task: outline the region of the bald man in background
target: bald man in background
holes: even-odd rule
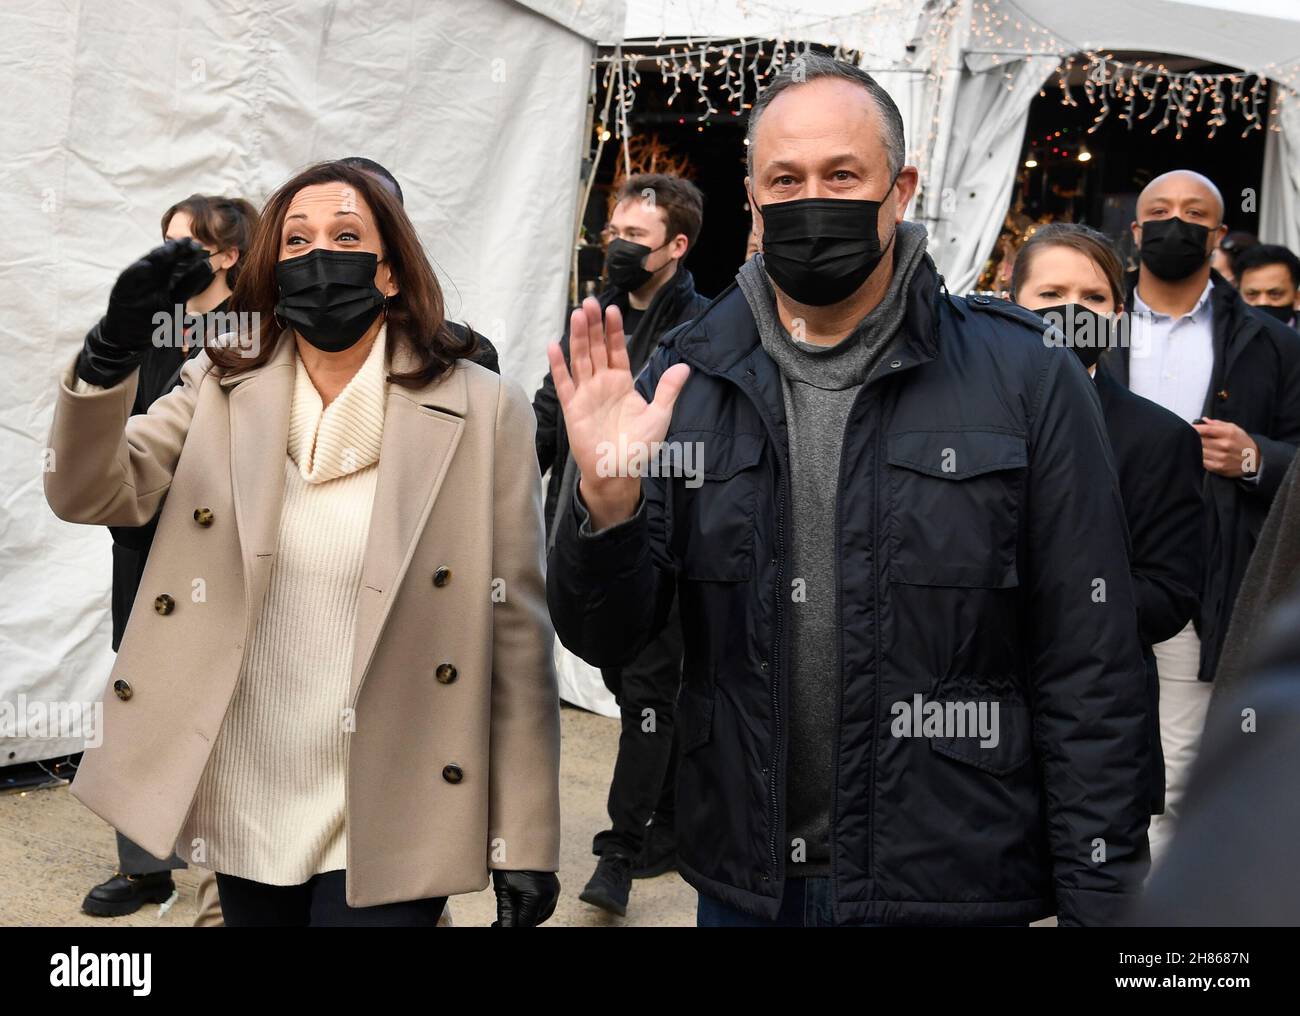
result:
[[[1166,773],[1166,812],[1152,819],[1150,834],[1152,865],[1159,864],[1177,819],[1189,769],[1197,751],[1224,636],[1246,567],[1273,499],[1300,442],[1300,335],[1245,303],[1234,287],[1210,267],[1211,255],[1226,233],[1223,199],[1217,187],[1201,173],[1177,169],[1156,178],[1140,193],[1131,232],[1140,252],[1140,266],[1130,290],[1131,345],[1107,353],[1108,368],[1135,393],[1161,405],[1190,422],[1201,436],[1204,472],[1203,578],[1199,613],[1181,634],[1154,647],[1160,679],[1160,717]]]

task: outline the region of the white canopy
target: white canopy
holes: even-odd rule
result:
[[[922,108],[941,108],[940,138],[927,168],[933,182],[918,213],[932,232],[932,249],[954,292],[973,286],[995,243],[1011,193],[1031,102],[1058,61],[1032,53],[1040,36],[1030,25],[1070,44],[1073,50],[1143,51],[1185,56],[1222,64],[1295,85],[1300,55],[1300,5],[1290,0],[1212,0],[1157,0],[1090,0],[1085,4],[1064,4],[1048,0],[997,0],[998,7],[1020,20],[1025,29],[997,41],[965,32],[958,45],[964,56],[956,85],[928,91]],[[1300,248],[1300,97],[1280,103],[1281,133],[1268,133],[1260,206],[1260,238]]]
[[[160,242],[159,217],[169,205],[193,192],[243,195],[258,204],[296,169],[319,159],[363,154],[387,166],[403,185],[407,206],[447,291],[450,314],[488,335],[499,346],[504,372],[532,391],[545,371],[544,347],[563,322],[594,40],[621,30],[623,0],[480,0],[476,2],[380,0],[288,5],[277,0],[191,0],[183,4],[69,3],[31,4],[0,16],[0,194],[6,227],[0,283],[0,422],[6,437],[0,450],[4,494],[0,550],[0,702],[77,703],[97,699],[109,670],[109,536],[103,528],[66,525],[53,518],[41,494],[41,468],[58,372],[71,360],[89,326],[102,314],[111,282],[124,266]],[[4,739],[0,730],[0,765],[79,750],[80,741]]]
[[[954,292],[971,287],[992,250],[1008,204],[1031,101],[1056,65],[1061,42],[1074,52],[1091,49],[1164,53],[1220,63],[1300,86],[1300,4],[1292,0],[1089,0],[1081,4],[1054,0],[779,0],[628,0],[626,38],[784,38],[861,50],[864,64],[891,93],[904,116],[910,156],[922,169],[922,191],[911,212],[931,231],[931,250]],[[1300,249],[1300,101],[1282,102],[1279,119],[1283,131],[1268,136],[1260,205],[1262,238]],[[990,34],[972,31],[972,25],[1004,24],[1006,30]]]

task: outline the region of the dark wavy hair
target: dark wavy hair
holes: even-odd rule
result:
[[[442,376],[458,359],[472,357],[478,348],[472,332],[459,337],[447,326],[443,293],[403,205],[370,173],[337,160],[315,164],[295,175],[272,194],[265,206],[231,302],[231,312],[254,315],[261,329],[255,355],[248,355],[248,337],[241,336],[239,345],[212,345],[207,352],[220,374],[238,373],[268,362],[291,331],[282,326],[274,311],[280,295],[275,273],[284,221],[291,201],[303,188],[324,183],[341,183],[352,188],[370,208],[378,226],[384,258],[398,286],[398,293],[389,299],[386,310],[390,348],[401,342],[414,354],[418,365],[410,372],[389,374],[388,381],[408,387],[419,387]]]
[[[255,207],[245,199],[194,194],[171,206],[161,217],[161,233],[165,239],[171,221],[179,211],[190,215],[192,236],[205,245],[224,251],[234,248],[238,250],[238,259],[227,271],[226,281],[232,290],[236,286],[260,216]]]

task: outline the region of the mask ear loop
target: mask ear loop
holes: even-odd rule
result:
[[[887,254],[897,238],[897,234],[900,223],[896,222],[889,241],[881,251],[881,259]],[[881,204],[887,199],[893,191],[901,172],[904,167],[900,167],[894,176],[886,192],[882,197]]]

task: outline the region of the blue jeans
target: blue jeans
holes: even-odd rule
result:
[[[775,920],[754,916],[701,893],[698,897],[697,927],[825,927],[834,925],[832,906],[832,880],[828,877],[787,878],[779,911]]]

